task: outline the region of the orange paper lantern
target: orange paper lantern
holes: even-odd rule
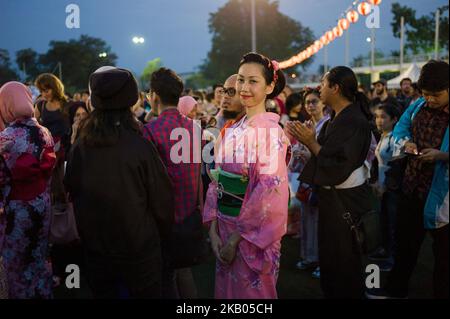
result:
[[[322,45],[321,41],[317,40],[314,42],[314,46],[317,47],[318,51],[319,50],[323,48],[323,43]]]
[[[358,21],[359,17],[359,15],[357,11],[353,10],[352,10],[347,13],[347,17],[348,21],[350,21],[352,23],[356,23]]]
[[[373,5],[378,6],[380,3],[381,5],[382,0],[369,0],[369,3]]]
[[[334,33],[332,31],[328,31],[327,33],[326,31],[326,36],[328,41],[330,42],[334,40],[335,38]]]
[[[333,34],[335,38],[340,37],[343,35],[343,30],[338,26],[337,26],[333,28]]]
[[[320,41],[324,46],[329,44],[329,42],[326,36],[327,35],[323,35],[320,39]]]
[[[370,4],[366,2],[361,2],[358,6],[358,11],[361,15],[365,16],[369,14],[370,13],[372,9]]]
[[[343,19],[340,19],[338,23],[339,27],[343,30],[347,30],[349,28],[350,24],[350,22],[345,18],[341,18]]]

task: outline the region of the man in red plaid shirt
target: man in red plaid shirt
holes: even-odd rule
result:
[[[144,137],[154,143],[162,160],[166,167],[173,186],[173,192],[175,203],[175,223],[181,223],[194,212],[199,204],[201,185],[200,179],[201,161],[201,128],[192,120],[180,114],[177,108],[178,101],[183,91],[183,81],[171,70],[162,68],[152,74],[150,99],[152,107],[157,108],[158,118],[147,124],[144,128]],[[174,270],[166,268],[166,273],[163,279],[163,297],[170,298],[195,298],[197,293],[190,268]],[[175,287],[175,278],[178,280],[179,293]]]

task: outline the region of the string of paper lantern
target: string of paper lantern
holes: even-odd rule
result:
[[[344,31],[348,30],[351,25],[358,22],[360,15],[367,16],[372,10],[372,6],[377,6],[381,4],[382,0],[369,0],[363,1],[355,0],[349,8],[343,13],[336,26],[328,30],[308,47],[296,55],[279,63],[281,69],[285,69],[301,63],[310,58],[330,43],[343,35]]]

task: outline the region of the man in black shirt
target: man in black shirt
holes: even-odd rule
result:
[[[397,94],[397,99],[401,107],[401,111],[403,112],[410,105],[414,91],[412,84],[413,84],[411,79],[409,78],[403,78],[400,83],[400,87],[401,89],[398,95]]]
[[[387,87],[387,82],[385,79],[381,79],[373,83],[374,89],[374,97],[371,102],[371,110],[373,109],[380,104],[388,104],[395,105],[400,111],[404,111],[403,110],[398,102],[396,98],[388,94]]]

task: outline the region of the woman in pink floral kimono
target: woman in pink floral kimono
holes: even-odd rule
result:
[[[50,223],[50,180],[56,161],[53,142],[50,132],[39,124],[33,116],[33,109],[31,92],[24,84],[17,82],[9,82],[0,87],[0,253],[6,271],[9,289],[9,299],[47,299],[52,297],[52,272],[47,262],[48,252],[48,242]]]
[[[204,222],[210,225],[210,235],[212,247],[217,259],[215,289],[215,297],[219,299],[277,299],[276,285],[279,269],[281,240],[287,229],[288,191],[287,169],[285,159],[289,141],[278,124],[279,115],[265,112],[265,101],[278,95],[285,87],[285,79],[276,62],[253,52],[244,56],[240,64],[236,91],[240,94],[242,104],[246,107],[247,115],[242,119],[226,130],[224,137],[218,141],[215,151],[216,167],[211,172],[212,182],[209,187],[204,210]]]

